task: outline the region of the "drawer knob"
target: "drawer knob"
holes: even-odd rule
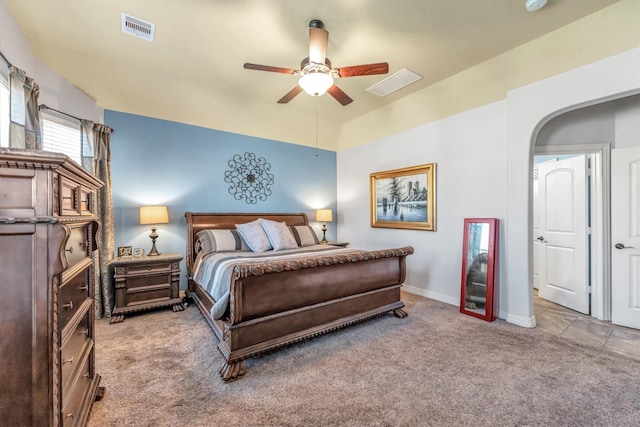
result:
[[[84,330],[79,333],[79,335],[83,335],[88,336],[89,334],[89,330],[88,328]]]
[[[63,305],[64,308],[67,309],[73,309],[74,306],[73,301],[71,301],[68,303]]]
[[[77,289],[82,290],[88,290],[88,286],[81,286]]]
[[[71,253],[69,254],[73,253],[73,247],[68,247],[70,248],[66,248],[65,251]]]
[[[84,374],[83,377],[88,379],[89,377],[90,379],[90,373],[88,372]]]
[[[75,419],[74,418],[74,413],[69,413],[64,416],[67,418]]]
[[[74,359],[73,358],[72,356],[70,359],[63,360],[63,365],[66,364],[72,364]]]

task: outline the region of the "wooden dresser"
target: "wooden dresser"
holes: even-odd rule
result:
[[[10,426],[70,426],[85,425],[99,388],[100,376],[95,372],[94,341],[94,268],[91,256],[96,247],[95,235],[98,228],[95,193],[102,183],[64,155],[26,150],[0,149],[0,292],[0,424]]]

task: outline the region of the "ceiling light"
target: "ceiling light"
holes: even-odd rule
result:
[[[300,78],[298,83],[300,87],[302,87],[304,91],[310,95],[315,96],[320,96],[326,93],[327,91],[334,83],[333,79],[330,74],[324,73],[309,73],[304,75]]]
[[[536,11],[542,8],[546,5],[547,1],[548,0],[526,0],[526,1],[525,5],[527,10],[530,12]]]

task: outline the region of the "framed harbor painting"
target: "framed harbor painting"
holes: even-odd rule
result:
[[[436,227],[436,179],[436,163],[430,163],[422,165],[370,174],[370,197],[371,227],[409,229],[435,231]]]

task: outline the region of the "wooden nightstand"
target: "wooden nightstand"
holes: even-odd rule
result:
[[[348,246],[350,242],[336,241],[328,241],[327,244],[335,246],[346,247]]]
[[[139,257],[129,256],[116,258],[110,263],[114,270],[115,296],[115,308],[113,309],[110,323],[123,322],[125,314],[162,307],[173,306],[173,311],[180,311],[184,309],[179,294],[180,263],[182,256],[176,253],[170,253],[156,256],[143,256]]]

